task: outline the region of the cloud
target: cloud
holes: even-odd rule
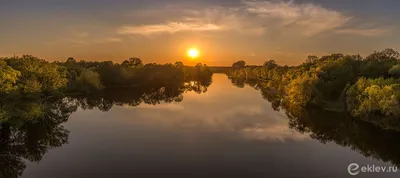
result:
[[[117,42],[121,42],[122,40],[121,38],[111,37],[107,38],[106,38],[95,40],[94,43],[104,43]]]
[[[131,17],[140,17],[140,20],[146,19],[146,25],[140,24],[127,24],[119,27],[116,31],[120,34],[131,35],[175,34],[181,32],[193,31],[200,32],[233,32],[260,36],[267,35],[277,38],[283,37],[292,38],[310,37],[324,33],[356,34],[358,33],[365,36],[371,36],[383,34],[384,30],[377,28],[357,30],[348,27],[355,25],[352,16],[343,13],[336,10],[330,9],[311,3],[297,3],[294,1],[284,1],[242,0],[240,5],[234,8],[230,7],[212,6],[187,7],[183,5],[171,5],[167,7],[156,10],[152,9],[148,9],[136,12]]]
[[[81,31],[74,29],[72,29],[69,33],[73,36],[81,38],[84,38],[89,36],[89,33],[85,31]]]
[[[175,130],[183,131],[187,130],[200,132],[223,133],[228,133],[236,135],[248,140],[275,141],[283,142],[288,141],[302,141],[310,139],[309,135],[300,133],[295,130],[289,128],[288,123],[289,122],[281,112],[275,113],[267,111],[259,105],[250,105],[219,106],[219,112],[204,113],[201,111],[208,110],[208,107],[203,108],[198,105],[191,105],[179,103],[171,104],[164,103],[159,105],[150,105],[142,104],[136,107],[122,106],[126,108],[141,109],[141,115],[130,121],[136,124],[156,125]],[[213,103],[216,105],[221,103]]]
[[[143,108],[148,109],[161,110],[178,111],[183,111],[185,109],[184,106],[174,103],[169,103],[165,104],[155,105],[142,104],[138,106],[133,107],[131,106],[126,106],[126,105],[123,107],[132,108]]]
[[[307,134],[302,134],[294,130],[287,127],[288,126],[283,124],[281,125],[276,125],[260,127],[250,128],[246,128],[242,130],[242,134],[243,134],[245,138],[249,139],[260,140],[269,141],[274,140],[278,140],[282,142],[289,140],[301,141],[310,139],[310,136]]]
[[[63,40],[62,42],[66,41],[72,44],[73,46],[80,47],[84,45],[92,44],[96,44],[113,43],[124,41],[120,38],[115,36],[116,35],[106,34],[92,34],[88,32],[83,30],[79,30],[73,29],[68,32],[69,34],[68,38]]]
[[[218,31],[223,29],[222,27],[215,24],[207,24],[195,23],[175,22],[168,22],[170,23],[162,24],[149,25],[133,26],[125,26],[121,27],[118,31],[119,34],[135,34],[148,35],[160,33],[175,33],[185,31]]]
[[[144,18],[143,15],[147,13],[149,21],[160,21],[157,17],[163,18],[167,16],[170,17],[164,21],[143,25],[137,25],[133,24],[120,26],[117,30],[118,34],[144,35],[163,34],[175,34],[175,33],[192,31],[201,32],[219,32],[234,31],[246,34],[262,35],[264,31],[264,27],[260,27],[259,25],[253,24],[242,14],[244,10],[220,7],[206,7],[195,9],[189,9],[182,7],[174,7],[176,6],[165,9],[161,9],[157,12],[150,10],[150,12],[135,12],[134,14]],[[154,14],[158,12],[158,16]]]
[[[75,39],[77,38],[71,38],[63,40],[62,43],[63,43],[66,41],[72,45],[72,46],[77,47],[81,47],[87,45],[103,44],[112,43],[117,43],[123,41],[121,38],[111,37],[104,37],[100,38],[93,39],[89,38],[81,38]]]
[[[375,28],[373,29],[343,29],[337,30],[334,32],[341,34],[361,35],[362,36],[379,36],[387,34],[390,30],[386,29]]]
[[[281,28],[291,28],[296,30],[307,36],[311,36],[327,31],[340,27],[346,24],[351,18],[337,11],[326,9],[321,6],[312,4],[295,4],[294,1],[290,1],[286,2],[282,1],[277,2],[263,1],[244,1],[248,12],[255,14],[268,24],[272,24]]]

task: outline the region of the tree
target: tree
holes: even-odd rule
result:
[[[300,106],[305,106],[309,103],[310,103],[312,99],[317,95],[315,86],[318,78],[315,74],[309,73],[307,72],[296,78],[292,80],[289,84],[285,89],[285,94],[286,92],[288,102],[293,105]]]
[[[25,55],[21,57],[5,58],[4,60],[15,70],[19,71],[21,74],[17,82],[18,87],[19,91],[25,94],[34,93],[49,93],[63,88],[67,85],[67,80],[66,76],[67,72],[64,67],[62,68],[55,64],[52,64],[42,59],[29,55]]]
[[[314,55],[311,55],[307,56],[306,62],[309,63],[316,63],[318,61],[318,57]]]
[[[175,61],[175,66],[178,67],[184,67],[184,66],[183,62],[177,61],[176,63]]]
[[[109,87],[117,87],[126,86],[128,83],[132,78],[131,73],[129,73],[129,67],[127,68],[128,65],[123,65],[115,64],[111,61],[100,62],[98,69],[97,67],[97,71],[100,77],[102,83],[106,88]]]
[[[274,60],[271,60],[264,62],[263,66],[268,70],[271,70],[277,67],[278,66]]]
[[[360,61],[354,58],[350,54],[337,60],[326,60],[322,62],[316,64],[317,68],[316,67],[317,76],[318,74],[317,88],[320,94],[321,99],[328,101],[333,101],[339,99],[345,86],[349,83],[353,84],[357,81],[359,73]]]
[[[372,54],[367,57],[366,56],[366,60],[370,60],[387,61],[398,61],[400,60],[400,56],[399,52],[395,51],[394,49],[388,48],[387,49],[380,51],[376,51]]]
[[[334,54],[323,56],[319,59],[320,61],[331,60],[337,60],[343,57],[344,57],[344,55],[339,53],[335,54]]]
[[[361,67],[361,75],[365,77],[371,78],[388,77],[389,77],[389,69],[391,69],[394,65],[398,64],[399,60],[400,60],[398,52],[393,50],[394,49],[386,49],[382,51],[376,51],[372,54],[366,57],[365,61]]]
[[[18,77],[22,74],[20,72],[15,70],[9,66],[4,61],[0,59],[0,94],[3,93],[8,93],[18,88],[16,87]]]
[[[122,65],[124,66],[131,67],[142,67],[143,65],[143,63],[141,59],[139,58],[131,58],[128,60],[123,61]]]
[[[361,78],[351,87],[347,93],[347,101],[348,111],[354,116],[359,116],[364,118],[376,115],[377,113],[386,116],[391,116],[400,117],[400,86],[399,81],[392,78],[390,79],[379,78],[375,79],[371,79]]]
[[[246,66],[246,62],[241,60],[242,61],[238,61],[234,63],[233,62],[232,68],[235,69],[240,69],[245,67]]]
[[[101,90],[105,87],[102,84],[98,73],[90,70],[84,70],[81,74],[78,79],[79,86],[79,90],[88,93],[92,91],[96,91]]]
[[[66,62],[68,64],[74,64],[78,62],[73,58],[73,57],[69,57]]]

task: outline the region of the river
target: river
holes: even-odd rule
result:
[[[25,167],[11,166],[11,158],[1,158],[6,162],[10,162],[9,166],[0,168],[4,172],[21,169],[23,178],[41,178],[134,177],[183,177],[187,178],[204,177],[228,178],[289,177],[350,177],[348,170],[349,164],[372,165],[388,167],[400,163],[400,153],[398,141],[400,137],[398,132],[382,130],[370,124],[356,121],[330,113],[322,114],[317,110],[308,112],[307,117],[298,120],[288,117],[288,111],[283,108],[273,109],[272,104],[264,98],[260,91],[248,85],[234,85],[226,75],[214,74],[212,84],[202,92],[186,91],[169,102],[160,101],[152,104],[141,102],[130,104],[119,102],[113,103],[105,110],[103,105],[96,107],[79,107],[67,117],[67,121],[54,127],[56,131],[47,133],[41,140],[24,146],[37,148],[38,153],[28,152],[39,159],[24,160]],[[368,173],[360,172],[358,177],[398,177],[399,173]],[[125,94],[114,93],[123,99]],[[18,158],[19,154],[12,155]]]

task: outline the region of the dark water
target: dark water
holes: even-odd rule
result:
[[[274,110],[269,101],[263,98],[262,92],[246,85],[242,88],[235,86],[225,75],[215,74],[211,85],[205,93],[199,94],[192,90],[172,99],[177,101],[152,105],[141,103],[136,107],[121,103],[103,104],[99,107],[80,107],[68,117],[68,121],[57,126],[43,136],[25,147],[34,147],[34,149],[19,147],[7,157],[2,157],[2,172],[23,170],[22,178],[81,178],[92,177],[96,178],[107,177],[203,177],[230,178],[241,177],[245,178],[268,177],[350,177],[347,168],[350,163],[366,164],[383,166],[398,165],[400,161],[400,134],[392,131],[386,131],[367,123],[358,122],[342,116],[316,110],[292,112],[287,109]],[[398,177],[399,173],[360,173],[357,177]],[[25,169],[12,160],[19,156],[27,164]],[[36,155],[36,160],[27,161],[26,154]],[[117,94],[120,98],[124,98],[123,93]],[[23,154],[17,154],[19,148]],[[36,148],[39,153],[32,153]],[[35,131],[35,125],[31,126]]]

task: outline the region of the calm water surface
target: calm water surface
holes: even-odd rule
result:
[[[187,92],[183,94],[183,101],[150,105],[143,103],[137,106],[113,106],[107,113],[97,109],[85,109],[80,108],[69,117],[68,121],[62,124],[69,131],[67,144],[49,150],[37,163],[27,162],[22,178],[61,178],[72,177],[77,178],[96,177],[183,177],[187,178],[198,177],[241,177],[245,178],[268,177],[348,177],[347,168],[350,163],[385,165],[391,165],[399,160],[399,146],[392,142],[400,139],[399,134],[380,130],[368,124],[359,126],[352,122],[350,131],[330,127],[330,123],[326,125],[323,117],[317,117],[321,123],[307,122],[305,127],[289,121],[285,110],[276,111],[271,107],[271,103],[264,99],[259,91],[247,85],[243,88],[233,85],[226,75],[214,74],[212,85],[203,93]],[[363,173],[358,177],[399,177],[397,173]]]

